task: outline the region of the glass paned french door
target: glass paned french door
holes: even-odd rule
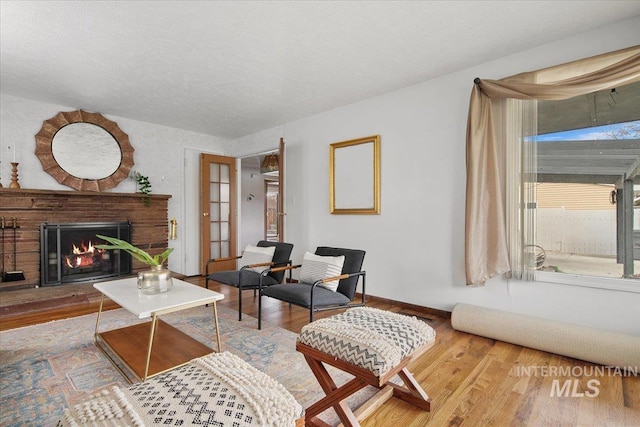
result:
[[[202,261],[203,267],[208,259],[217,258],[227,258],[235,256],[235,231],[236,227],[235,220],[235,158],[202,154],[201,159],[201,204],[203,208],[202,215]],[[216,269],[235,269],[235,261],[216,263]]]

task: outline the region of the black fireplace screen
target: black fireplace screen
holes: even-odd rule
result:
[[[40,229],[41,264],[41,286],[47,286],[68,283],[97,281],[131,274],[131,256],[124,251],[114,250],[101,250],[94,247],[106,242],[95,236],[98,234],[130,241],[131,229],[131,222],[106,222],[104,223],[95,223],[41,224]]]

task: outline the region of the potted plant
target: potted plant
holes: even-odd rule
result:
[[[134,178],[138,185],[138,192],[142,194],[142,200],[145,206],[151,206],[151,200],[150,195],[152,191],[151,186],[152,188],[149,178],[140,174],[139,172],[134,172],[133,178]]]
[[[172,289],[172,282],[171,273],[168,269],[164,269],[163,265],[173,250],[173,248],[169,248],[160,254],[152,255],[126,241],[112,237],[101,235],[95,235],[99,238],[110,243],[106,244],[94,245],[98,249],[107,249],[122,250],[130,254],[133,258],[150,266],[151,270],[138,273],[138,289],[145,294],[152,294],[166,292]]]

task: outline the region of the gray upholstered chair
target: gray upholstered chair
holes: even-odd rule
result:
[[[321,246],[316,249],[315,255],[324,256],[345,256],[342,270],[340,275],[309,283],[300,282],[260,287],[258,314],[258,328],[261,329],[261,321],[262,297],[269,297],[309,309],[310,314],[309,321],[313,322],[314,312],[328,310],[361,306],[365,306],[365,286],[366,272],[361,270],[366,252],[362,250],[346,249]],[[330,281],[339,279],[338,287],[335,292],[320,285]],[[271,271],[285,272],[303,266],[296,265],[271,269]],[[362,277],[362,289],[360,301],[354,303],[358,284]]]
[[[254,296],[261,287],[266,287],[282,283],[286,270],[268,270],[263,274],[257,272],[251,269],[261,265],[248,265],[236,270],[209,272],[210,268],[216,262],[242,258],[240,255],[235,257],[212,259],[206,263],[205,272],[205,283],[207,290],[209,287],[209,280],[238,288],[238,317],[241,322],[242,318],[242,290],[254,290]],[[264,267],[271,267],[273,268],[291,266],[290,256],[293,248],[293,244],[281,242],[259,241],[256,246],[261,247],[267,247],[274,246],[275,250],[271,264]]]

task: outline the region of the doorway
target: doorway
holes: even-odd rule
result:
[[[200,186],[202,191],[207,193],[206,201],[201,194],[201,206],[211,208],[200,213],[201,269],[203,273],[206,259],[239,255],[248,244],[255,245],[258,241],[267,239],[266,225],[267,207],[267,186],[265,181],[270,181],[277,186],[269,185],[269,192],[273,194],[277,190],[277,196],[270,195],[278,207],[270,215],[277,223],[277,230],[269,230],[269,240],[282,241],[285,215],[283,206],[284,190],[283,182],[284,176],[284,141],[281,137],[278,149],[237,159],[220,156],[202,154],[202,158],[208,166],[201,165],[201,181],[211,185]],[[267,168],[263,165],[267,156],[271,156],[269,162],[271,166]],[[209,199],[213,195],[221,198],[219,200]],[[211,164],[219,163],[219,169]],[[229,265],[227,269],[234,269],[234,265]],[[210,216],[217,212],[221,214],[218,216]],[[272,162],[275,156],[277,166]],[[228,184],[226,174],[228,170],[229,176]],[[228,227],[225,218],[229,218]],[[213,167],[212,172],[208,172],[210,167]],[[229,206],[226,211],[227,201]]]
[[[272,194],[275,190],[270,183],[278,184],[278,170],[267,174],[261,173],[261,165],[266,155],[278,152],[267,152],[240,159],[240,233],[239,246],[242,250],[248,245],[254,245],[260,240],[271,240],[274,236],[277,240],[277,231],[273,229],[267,233],[268,222],[277,221],[277,206],[273,206],[274,195]]]
[[[240,219],[241,228],[240,233],[240,247],[244,248],[249,244],[255,244],[258,240],[279,241],[284,241],[284,208],[283,204],[284,190],[283,184],[284,176],[284,141],[281,137],[278,149],[242,158],[240,162],[240,192],[241,196]]]

